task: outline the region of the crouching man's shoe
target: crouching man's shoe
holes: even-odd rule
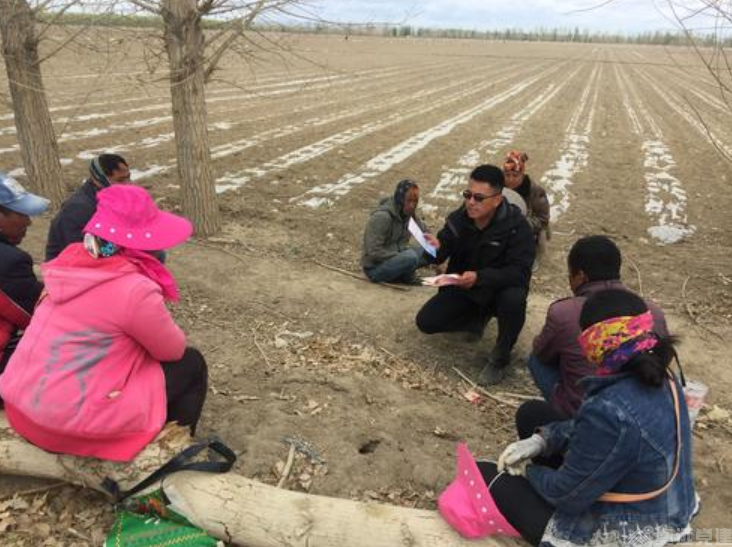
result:
[[[503,352],[493,349],[487,363],[481,372],[478,378],[478,384],[485,386],[495,385],[501,382],[505,377],[508,366],[510,363],[510,353]]]

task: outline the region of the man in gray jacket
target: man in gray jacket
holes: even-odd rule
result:
[[[413,284],[418,282],[415,272],[418,268],[427,264],[421,248],[413,248],[409,246],[410,234],[408,230],[408,222],[412,217],[424,232],[424,224],[416,215],[416,210],[419,200],[419,187],[414,181],[404,180],[398,183],[393,196],[382,199],[377,209],[373,211],[366,226],[363,241],[363,252],[361,262],[365,274],[373,282],[401,282]]]

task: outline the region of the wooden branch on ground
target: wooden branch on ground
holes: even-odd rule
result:
[[[492,394],[469,378],[465,374],[455,367],[452,367],[453,371],[454,371],[475,390],[492,400],[501,404],[515,408],[517,408],[521,405],[513,401],[509,401],[504,398],[497,395]]]
[[[264,484],[233,473],[213,474],[194,472],[180,472],[167,477],[164,482],[165,493],[176,509],[192,522],[215,537],[234,544],[250,547],[286,547],[316,545],[322,547],[388,547],[402,545],[417,547],[505,547],[526,545],[508,538],[494,537],[478,541],[463,539],[444,522],[437,512],[327,497],[291,491]],[[185,428],[169,425],[133,462],[126,464],[48,453],[30,444],[15,434],[8,425],[4,413],[0,413],[0,473],[60,480],[102,491],[101,483],[107,477],[117,480],[123,490],[131,488],[191,443]],[[453,467],[454,463],[450,458],[444,465]]]
[[[313,262],[318,265],[326,269],[328,269],[356,279],[370,283],[373,283],[365,277],[356,273],[323,263],[314,258]],[[409,288],[394,284],[390,283],[377,283],[376,284],[396,290],[403,291],[409,291]]]
[[[268,370],[272,370],[272,366],[264,350],[260,344],[258,340],[257,334],[261,324],[257,322],[257,327],[251,329],[255,346],[264,360]]]
[[[288,479],[293,466],[295,457],[296,449],[294,445],[290,445],[286,462],[282,471],[282,474],[277,484],[277,488],[282,488]]]
[[[216,245],[209,244],[205,242],[198,240],[192,239],[188,242],[202,247],[218,251],[228,255],[240,262],[246,265],[249,265],[249,262],[244,258],[238,254],[226,248]],[[250,247],[244,246],[247,251],[251,251]]]
[[[640,296],[644,296],[643,283],[640,269],[634,261],[630,258],[628,258],[630,265],[634,270],[636,274],[637,278],[638,286],[638,292]]]

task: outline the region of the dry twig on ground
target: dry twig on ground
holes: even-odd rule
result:
[[[453,371],[454,371],[475,390],[492,400],[501,404],[515,408],[518,408],[519,404],[515,402],[507,400],[499,396],[493,394],[489,392],[470,379],[456,367],[452,367]]]
[[[283,487],[289,476],[293,466],[296,450],[295,444],[291,444],[289,448],[287,459],[280,478],[277,484],[278,489],[279,488]]]
[[[333,266],[326,264],[321,262],[316,259],[312,259],[314,263],[322,267],[362,281],[372,283],[366,278],[356,273]],[[404,291],[409,291],[409,288],[389,283],[377,283],[377,285],[384,286],[395,290]]]

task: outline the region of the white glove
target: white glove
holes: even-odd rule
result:
[[[512,475],[523,475],[527,461],[541,454],[546,449],[546,442],[540,435],[535,433],[529,438],[512,443],[508,445],[499,458],[497,468],[499,472],[507,472]]]

